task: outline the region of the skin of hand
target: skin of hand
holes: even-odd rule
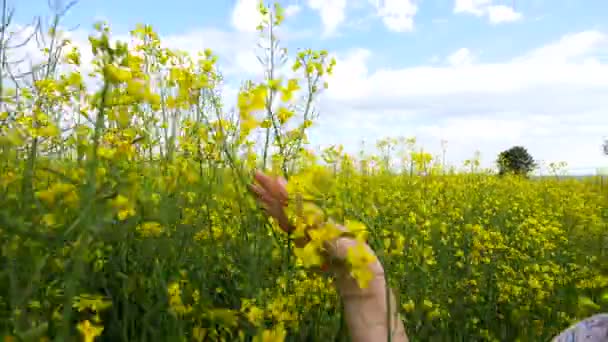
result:
[[[367,288],[361,289],[344,264],[348,249],[359,243],[354,239],[347,237],[341,237],[327,244],[327,253],[329,257],[337,260],[330,269],[335,276],[337,289],[343,300],[345,309],[344,314],[349,329],[351,340],[356,342],[387,341],[387,324],[386,281],[384,275],[384,270],[378,259],[370,265],[374,276]],[[276,219],[281,229],[287,233],[291,233],[294,229],[290,224],[284,209],[288,202],[288,194],[286,188],[287,182],[282,177],[274,178],[260,172],[256,172],[254,177],[256,182],[250,186],[252,191],[266,213]],[[408,340],[403,324],[396,309],[396,301],[391,291],[389,291],[391,302],[391,316],[392,336],[391,341],[398,342],[407,342]],[[301,248],[308,242],[306,238],[295,239],[296,246]],[[372,249],[366,244],[365,246],[369,252],[375,255]]]
[[[250,185],[250,188],[255,195],[263,210],[270,216],[277,220],[280,228],[287,233],[291,233],[296,229],[290,224],[284,209],[288,203],[288,195],[286,187],[287,183],[285,179],[281,177],[273,178],[259,171],[254,174],[255,183]],[[304,246],[307,242],[306,238],[294,239],[296,246],[300,248]]]

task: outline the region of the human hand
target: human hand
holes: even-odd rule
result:
[[[287,181],[282,177],[272,177],[260,171],[256,171],[254,177],[255,183],[251,184],[250,188],[266,213],[277,221],[281,229],[288,234],[292,233],[296,229],[290,223],[285,210],[288,203]],[[296,246],[301,248],[309,242],[309,238],[306,236],[293,239]]]
[[[288,205],[288,195],[286,187],[287,183],[283,177],[278,177],[274,178],[260,171],[256,171],[255,176],[254,174],[255,183],[251,184],[250,188],[266,213],[270,216],[277,220],[280,228],[287,233],[291,233],[294,229],[290,224],[284,208]]]

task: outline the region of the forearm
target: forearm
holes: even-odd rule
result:
[[[358,240],[343,226],[337,225],[335,226],[344,233],[339,237],[324,243],[324,253],[327,263],[325,268],[335,276],[335,285],[344,305],[344,315],[352,341],[357,342],[388,341],[390,319],[390,326],[391,342],[407,342],[408,340],[403,324],[399,316],[397,304],[393,293],[389,290],[390,300],[387,304],[387,291],[386,280],[383,267],[374,252],[368,244]],[[373,261],[367,266],[372,274],[372,278],[367,287],[361,288],[351,273],[347,260],[348,250],[357,246],[363,244],[368,253],[374,257]],[[297,247],[302,248],[311,240],[307,233],[304,237],[295,238],[294,241]],[[390,308],[390,315],[387,314]]]
[[[329,255],[339,261],[331,266],[330,270],[335,276],[337,289],[343,301],[345,320],[348,326],[352,341],[358,342],[377,341],[388,341],[389,325],[390,320],[391,341],[398,342],[408,342],[404,326],[399,316],[394,294],[389,290],[390,300],[387,304],[387,287],[383,268],[378,259],[368,266],[373,273],[373,277],[367,288],[360,288],[356,280],[350,273],[344,262],[348,249],[362,243],[352,238],[346,237],[341,237],[329,244],[328,249]],[[369,245],[365,244],[368,252],[374,254]],[[390,310],[390,316],[386,314]]]

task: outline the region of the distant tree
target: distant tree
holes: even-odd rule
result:
[[[528,153],[527,149],[521,146],[515,146],[500,153],[497,162],[500,175],[508,174],[527,175],[535,169],[536,163],[532,156]]]
[[[608,155],[608,138],[607,138],[605,139],[604,140],[603,147],[603,151],[605,155]]]

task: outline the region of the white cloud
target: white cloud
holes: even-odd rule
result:
[[[366,65],[367,61],[371,55],[371,51],[364,49],[354,49],[349,54],[347,58],[336,58],[337,62],[331,81],[331,88],[328,90],[332,97],[338,99],[348,99],[352,97],[366,96],[366,83],[369,71]]]
[[[508,91],[519,91],[536,86],[550,86],[558,83],[582,85],[604,85],[608,83],[608,78],[604,77],[608,66],[599,62],[595,63],[580,63],[580,58],[588,51],[599,48],[607,43],[605,38],[595,40],[597,47],[579,43],[579,41],[587,41],[590,35],[596,35],[602,33],[590,31],[569,36],[556,43],[545,46],[508,62],[491,64],[477,64],[469,68],[439,67],[422,66],[402,69],[381,69],[372,74],[366,75],[366,82],[362,83],[369,91],[385,94],[382,96],[391,96],[395,93],[414,96],[458,94],[468,92],[498,93]],[[363,68],[350,65],[350,63],[363,63],[362,52],[358,52],[347,61],[349,68]],[[387,90],[377,86],[400,84],[398,88]],[[465,49],[456,52],[457,55],[468,56],[469,52]],[[349,73],[350,77],[358,73]],[[408,80],[404,85],[403,80]]]
[[[10,65],[19,61],[24,61],[14,66],[17,69],[13,71],[18,73],[22,72],[30,69],[21,69],[29,67],[25,62],[30,62],[33,64],[37,64],[43,62],[43,56],[37,44],[36,40],[33,36],[36,32],[34,27],[30,25],[26,26],[22,25],[13,25],[8,28],[9,40],[8,45],[14,46],[19,45],[20,49],[9,49],[7,52]]]
[[[414,30],[414,18],[418,10],[418,6],[413,2],[416,0],[366,0],[367,3],[363,2],[342,0],[307,0],[308,7],[318,12],[320,16],[323,27],[323,36],[326,37],[334,36],[341,25],[345,24],[346,18],[347,5],[354,9],[368,8],[369,4],[373,7],[374,13],[365,17],[355,18],[349,26],[359,27],[370,19],[377,17],[381,19],[384,25],[388,30],[396,32],[408,32]]]
[[[454,7],[454,13],[466,13],[481,16],[485,14],[485,9],[491,4],[492,0],[455,0]]]
[[[233,27],[242,32],[255,32],[257,26],[261,23],[262,17],[258,10],[259,0],[237,0],[236,4],[232,12],[231,22]]]
[[[515,11],[513,7],[502,5],[493,5],[491,0],[454,0],[454,13],[461,14],[471,14],[480,17],[487,16],[490,23],[495,24],[514,22],[523,18],[522,14]]]
[[[475,150],[480,150],[486,167],[492,164],[498,152],[516,144],[526,145],[536,159],[551,161],[567,160],[572,168],[587,168],[608,164],[608,160],[601,154],[602,137],[608,133],[608,118],[603,111],[608,105],[608,64],[595,56],[608,49],[608,35],[594,30],[569,35],[510,60],[499,63],[476,62],[467,49],[460,49],[448,57],[446,66],[417,66],[408,68],[371,70],[367,65],[368,59],[374,58],[370,50],[355,50],[339,59],[334,77],[330,81],[330,87],[322,101],[321,122],[315,137],[324,143],[346,142],[346,147],[356,150],[360,139],[371,141],[384,136],[416,135],[421,143],[439,153],[441,138],[449,141],[448,158],[454,162],[469,158]]]
[[[285,15],[288,17],[292,17],[296,15],[301,11],[301,7],[298,5],[290,5],[285,8]]]
[[[495,5],[487,7],[488,17],[491,23],[496,24],[511,22],[517,21],[522,18],[522,14],[517,12],[511,7],[506,6],[502,5]]]
[[[554,63],[564,63],[569,61],[574,62],[580,62],[601,54],[608,52],[608,35],[598,31],[591,30],[573,34],[567,34],[557,41],[533,50],[525,55],[515,60],[521,62]]]
[[[41,34],[31,25],[26,25],[12,24],[7,30],[9,36],[7,45],[18,48],[11,48],[7,49],[7,62],[13,75],[19,75],[28,74],[32,67],[46,64],[47,59],[42,50],[44,43],[49,44],[51,40],[47,34],[44,40],[40,38]],[[82,29],[66,31],[60,28],[56,40],[60,41],[67,38],[71,43],[65,47],[63,51],[70,50],[72,46],[80,48],[81,60],[83,64],[89,65],[93,58],[93,55],[87,40],[88,34]],[[82,48],[86,42],[87,48]],[[29,76],[25,78],[29,81]]]
[[[346,8],[347,0],[308,0],[308,6],[312,9],[318,11],[323,25],[323,35],[327,37],[335,34],[337,29],[346,19]]]
[[[389,30],[397,32],[405,32],[412,31],[414,27],[414,17],[416,14],[418,9],[416,4],[414,4],[412,0],[389,0],[379,1],[369,0],[375,4],[378,16],[381,17],[384,24]]]
[[[470,50],[466,48],[461,48],[456,51],[450,55],[448,56],[447,60],[450,65],[455,66],[464,66],[471,65],[473,62],[474,58]]]

